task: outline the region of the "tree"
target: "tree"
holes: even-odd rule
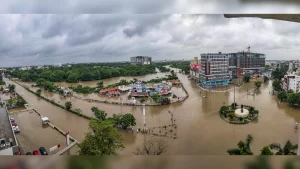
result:
[[[160,95],[156,93],[152,95],[151,98],[156,102],[158,102],[158,100],[160,96]]]
[[[230,109],[226,106],[222,106],[219,111],[221,114],[222,114]]]
[[[238,145],[238,148],[228,149],[227,151],[229,155],[253,155],[252,150],[251,152],[250,144],[252,143],[253,139],[253,137],[249,134],[247,137],[245,142],[240,140],[237,145]]]
[[[0,88],[0,91],[4,91],[4,89],[2,85]]]
[[[139,101],[142,103],[143,103],[147,100],[144,98],[143,98]]]
[[[254,82],[256,83],[254,83],[257,89],[259,89],[261,86],[262,82],[258,80],[256,81]]]
[[[277,150],[276,155],[298,155],[294,152],[298,149],[298,145],[296,145],[298,144],[294,145],[288,140],[283,148],[282,148],[280,144],[276,143],[270,144],[269,148],[270,147],[273,150]]]
[[[145,141],[142,147],[138,147],[134,153],[136,155],[162,155],[168,152],[168,145],[166,141],[167,140],[159,139],[152,139]]]
[[[136,121],[135,117],[131,114],[124,114],[126,115],[122,115],[120,119],[120,126],[121,124],[123,128],[128,128],[130,126],[134,126],[136,125]]]
[[[66,101],[68,102],[65,102],[65,106],[67,110],[70,110],[72,106],[72,103],[70,101]]]
[[[79,155],[94,155],[98,156],[109,155],[116,155],[118,150],[120,150],[124,147],[122,141],[123,141],[121,135],[113,125],[111,121],[107,121],[91,120],[89,126],[92,130],[94,132],[88,132],[85,137],[85,138],[79,145]]]
[[[247,83],[250,81],[250,76],[249,75],[245,75],[243,78],[243,80],[246,84]]]
[[[261,154],[259,155],[273,155],[274,153],[270,150],[269,146],[267,146],[263,147],[263,149],[261,150]]]
[[[92,112],[94,112],[95,117],[101,121],[107,120],[106,119],[107,114],[104,112],[106,111],[100,110],[96,107],[93,107],[91,108]]]
[[[268,80],[269,82],[269,78],[266,76],[264,76],[264,82],[265,84]]]
[[[300,93],[288,93],[287,96],[287,100],[290,105],[300,105]]]
[[[279,93],[278,91],[277,98],[280,100],[286,100],[287,98],[287,93],[284,91],[280,91]]]
[[[43,86],[46,81],[45,79],[41,78],[40,78],[36,81],[36,85],[40,87]]]
[[[103,85],[103,81],[100,81],[97,83],[97,87],[100,88],[100,89],[104,87]]]
[[[71,73],[68,77],[66,81],[70,83],[74,83],[78,82],[80,77],[78,73]]]
[[[10,92],[14,92],[15,90],[15,85],[13,84],[9,84],[9,86],[8,87]]]
[[[274,79],[272,83],[273,90],[277,91],[281,91],[282,90],[281,85],[281,84],[280,80],[276,79]]]
[[[64,95],[64,90],[60,89],[58,91],[59,95]]]
[[[170,99],[166,97],[161,97],[163,96],[159,97],[157,102],[163,104],[170,104]]]
[[[41,89],[38,89],[36,92],[39,97],[41,94]]]

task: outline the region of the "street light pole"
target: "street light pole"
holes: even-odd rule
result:
[[[236,105],[235,102],[235,78],[234,80],[234,109]]]

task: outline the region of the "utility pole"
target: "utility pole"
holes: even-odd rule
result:
[[[235,100],[235,84],[236,82],[234,78],[234,109],[236,107]]]
[[[145,108],[145,104],[143,104],[143,109],[142,107],[143,111],[142,109],[143,113],[143,119],[144,121],[143,132],[146,132],[147,131],[146,126],[146,115]]]

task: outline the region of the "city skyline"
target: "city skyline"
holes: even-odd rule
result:
[[[4,29],[0,34],[1,41],[0,44],[0,67],[41,65],[73,62],[81,63],[88,62],[107,62],[128,61],[130,57],[134,56],[143,55],[149,56],[156,60],[182,60],[180,59],[188,60],[203,53],[230,52],[235,52],[245,50],[250,44],[252,52],[264,53],[267,60],[279,60],[283,59],[290,60],[297,60],[300,52],[298,48],[300,44],[299,36],[300,24],[296,23],[276,20],[271,20],[256,18],[226,18],[222,15],[183,15],[176,14],[172,15],[0,15],[0,26]]]

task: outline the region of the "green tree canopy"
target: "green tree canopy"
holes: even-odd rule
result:
[[[124,114],[126,115],[122,115],[120,121],[120,126],[121,124],[123,128],[128,128],[130,126],[134,126],[136,125],[136,121],[135,117],[131,114]]]
[[[89,126],[92,130],[94,132],[88,132],[85,137],[85,138],[79,145],[80,150],[79,151],[79,155],[93,155],[97,156],[110,155],[116,155],[118,150],[120,150],[124,147],[122,138],[120,134],[114,126],[112,122],[107,120],[108,121],[91,120]]]
[[[257,89],[259,89],[261,86],[262,82],[260,80],[256,80],[258,81],[254,81],[256,82],[254,83]]]
[[[279,93],[278,91],[277,98],[280,100],[286,100],[287,98],[287,93],[284,91],[280,91]]]
[[[101,121],[107,120],[106,119],[107,114],[104,112],[106,111],[100,110],[96,107],[92,107],[91,109],[95,116],[95,117]]]
[[[273,155],[274,153],[270,150],[269,146],[267,146],[263,147],[263,149],[261,151],[261,155]]]
[[[294,152],[297,150],[298,146],[297,144],[294,145],[288,140],[284,146],[283,149],[280,144],[276,143],[270,144],[269,148],[270,147],[273,150],[277,150],[276,155],[298,155]]]
[[[245,75],[243,78],[243,80],[246,84],[247,83],[250,81],[250,76],[249,75]]]
[[[72,106],[72,103],[70,101],[66,101],[68,102],[65,102],[65,106],[67,110],[70,110]]]
[[[245,142],[241,140],[239,141],[237,145],[238,145],[238,148],[228,149],[227,151],[229,155],[253,155],[252,151],[251,150],[250,144],[252,143],[253,139],[253,137],[249,134],[247,137]]]
[[[71,73],[68,77],[66,81],[70,83],[75,83],[79,81],[79,74],[77,73]]]
[[[272,86],[275,91],[281,91],[282,90],[281,83],[279,79],[274,79],[272,83]]]

